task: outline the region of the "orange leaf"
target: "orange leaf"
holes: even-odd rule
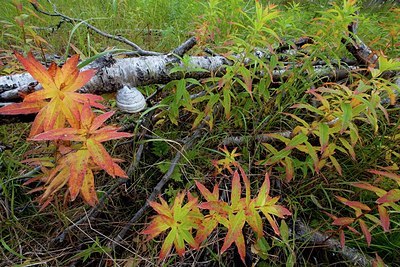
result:
[[[379,211],[381,225],[385,232],[389,231],[390,227],[390,222],[389,215],[385,207],[381,205],[378,205],[378,213]]]
[[[284,166],[285,164],[286,177],[285,181],[288,182],[289,182],[293,179],[294,175],[294,168],[292,159],[289,157],[285,157],[284,162],[285,160]]]
[[[82,197],[86,203],[87,203],[92,206],[95,206],[98,202],[98,200],[96,192],[94,185],[94,178],[92,170],[88,168],[86,171],[86,173],[80,190]]]
[[[259,193],[256,200],[256,204],[257,206],[261,206],[265,205],[267,198],[268,194],[269,196],[270,187],[270,183],[269,174],[267,173],[266,172],[264,181],[261,187],[260,188]]]
[[[113,163],[113,165],[115,176],[123,178],[128,178],[128,176],[124,170],[117,164],[114,162]],[[113,159],[113,161],[117,160],[115,159]]]
[[[241,197],[241,187],[239,174],[237,170],[234,173],[232,181],[231,201],[231,205],[233,209],[236,209],[239,203],[239,201]]]
[[[385,203],[394,203],[400,200],[400,189],[393,189],[389,191],[384,195],[377,200],[376,199],[376,203],[380,204]]]
[[[265,216],[268,221],[273,229],[276,235],[280,235],[280,231],[275,219],[267,213],[264,213]]]
[[[359,221],[361,229],[367,242],[368,246],[370,246],[371,242],[371,233],[369,231],[367,226],[364,221],[360,219]]]
[[[9,115],[24,114],[28,114],[35,113],[39,112],[42,107],[47,103],[44,102],[21,102],[23,103],[18,103],[7,105],[3,107],[0,108],[0,114]]]
[[[219,190],[218,185],[215,185],[214,188],[213,193],[212,193],[202,184],[196,181],[195,182],[197,187],[203,196],[207,201],[218,201],[219,199]]]
[[[104,109],[105,107],[105,106],[99,103],[96,103],[103,100],[103,97],[99,96],[100,95],[87,94],[83,94],[68,92],[64,93],[67,95],[73,100],[77,102],[82,104],[87,103],[89,103],[90,106],[100,109]]]
[[[93,132],[94,131],[101,127],[105,121],[111,117],[111,116],[116,112],[112,111],[100,115],[94,118],[92,122],[91,126],[89,130]]]
[[[339,233],[340,242],[342,249],[345,245],[345,235],[343,230],[340,230]]]
[[[151,222],[147,227],[145,227],[147,228],[140,233],[149,235],[148,239],[151,239],[156,237],[161,233],[170,228],[170,223],[165,223],[168,221],[170,221],[170,218],[165,216],[161,216],[157,215],[157,216],[153,218]]]
[[[85,85],[95,74],[96,70],[92,69],[79,72],[77,67],[79,59],[79,55],[75,55],[68,59],[61,69],[58,69],[59,76],[55,76],[60,79],[55,82],[60,86],[64,85],[62,89],[65,92],[71,92],[75,91]]]
[[[349,225],[354,222],[355,219],[354,218],[346,217],[340,217],[342,218],[338,218],[333,221],[332,225],[345,226]]]
[[[85,139],[83,136],[79,135],[79,130],[71,128],[62,128],[60,129],[55,129],[41,133],[30,138],[28,140],[36,141],[51,140],[60,140],[79,141],[84,141]]]
[[[381,171],[375,170],[368,170],[368,172],[378,175],[379,175],[395,180],[398,184],[399,186],[400,184],[400,175],[390,172]]]
[[[156,202],[150,201],[149,204],[158,214],[163,215],[167,217],[171,217],[173,216],[171,211],[164,199],[160,196],[159,198],[161,202],[161,204],[160,204]]]
[[[67,60],[64,65],[60,68],[56,66],[53,76],[55,80],[55,82],[58,88],[62,87],[63,91],[67,91],[66,88],[70,86],[74,83],[75,80],[78,75],[79,71],[77,68],[77,66],[79,59],[79,55],[74,55],[68,59]]]
[[[103,130],[101,129],[94,132],[93,133],[94,136],[92,138],[97,141],[101,143],[109,140],[118,139],[132,136],[132,134],[124,132],[117,132],[118,128],[113,128],[115,129],[111,131],[107,130]]]
[[[352,183],[352,185],[359,188],[364,189],[371,191],[375,193],[379,196],[382,196],[387,193],[386,191],[382,189],[365,182],[355,182],[357,183]]]
[[[87,173],[88,166],[89,154],[88,150],[78,150],[77,152],[70,154],[69,155],[70,170],[69,183],[69,192],[71,200],[72,201],[74,201],[80,191]]]
[[[43,100],[57,96],[57,91],[53,90],[54,91],[42,90],[38,90],[23,97],[24,102],[36,102],[40,100]]]
[[[335,196],[339,201],[348,206],[356,210],[363,210],[370,211],[371,209],[366,205],[360,202],[356,201],[350,201],[347,199],[339,196]]]
[[[32,126],[30,136],[52,129],[64,127],[67,119],[71,126],[77,128],[79,125],[78,121],[79,119],[78,115],[79,107],[76,103],[89,103],[90,106],[104,108],[104,106],[96,102],[102,100],[102,96],[97,96],[86,94],[80,94],[75,92],[93,77],[95,70],[90,70],[79,72],[77,65],[79,57],[75,55],[65,63],[63,68],[59,68],[55,63],[51,64],[48,70],[37,61],[30,52],[26,59],[20,54],[16,52],[15,54],[17,58],[31,75],[35,79],[42,85],[43,89],[30,94],[25,97],[23,102],[13,107],[7,107],[0,109],[0,114],[2,111],[11,114],[23,114],[39,112]],[[49,102],[43,101],[49,99]]]
[[[209,237],[209,236],[212,232],[217,226],[218,224],[218,220],[213,217],[215,216],[206,216],[202,223],[197,231],[196,237],[195,240],[200,244]]]
[[[63,168],[51,181],[48,186],[47,185],[44,193],[40,198],[40,203],[42,204],[49,198],[50,198],[60,189],[68,182],[69,171],[67,168]]]
[[[48,130],[60,128],[65,126],[64,124],[60,126],[61,122],[61,121],[65,123],[65,116],[60,108],[61,102],[58,98],[54,98],[47,104],[46,109],[46,113],[44,114],[40,114],[40,116],[45,116],[46,118],[44,121],[44,131],[48,131]]]
[[[43,87],[44,88],[53,90],[57,90],[57,88],[54,82],[53,78],[43,65],[42,65],[37,61],[36,60],[31,52],[28,53],[27,58],[23,57],[22,55],[15,51],[15,55],[17,58],[25,68],[32,76],[32,77],[40,83]]]
[[[89,132],[95,116],[89,104],[85,102],[80,112],[80,127],[81,129],[85,129],[88,133]]]
[[[111,157],[105,149],[100,143],[93,139],[89,139],[86,141],[86,145],[93,160],[96,165],[97,165],[104,170],[110,175],[115,178],[115,173],[113,161]]]
[[[259,238],[263,236],[263,227],[262,220],[260,215],[254,206],[254,200],[253,202],[247,210],[245,211],[246,221],[257,235],[258,239]]]
[[[238,249],[239,254],[243,262],[246,262],[244,261],[245,255],[245,248],[244,239],[242,231],[243,227],[245,223],[245,217],[243,209],[242,211],[241,211],[234,215],[233,214],[229,216],[229,222],[228,233],[227,233],[225,238],[224,243],[221,249],[221,253],[225,252],[231,245],[234,241]]]
[[[172,229],[174,230],[171,230],[163,242],[163,244],[160,253],[159,258],[162,259],[166,258],[172,248],[174,241],[177,235],[176,230],[177,229]]]
[[[238,166],[239,170],[245,186],[246,206],[250,204],[251,195],[250,182],[243,168],[239,165]]]
[[[64,97],[60,106],[61,110],[71,127],[75,128],[79,128],[80,126],[80,115],[81,103],[79,103],[73,99],[70,94],[72,93],[66,93]]]
[[[34,136],[44,131],[44,125],[46,118],[45,114],[47,107],[48,106],[46,106],[42,108],[36,116],[34,121],[31,127],[31,130],[29,136],[30,137]]]

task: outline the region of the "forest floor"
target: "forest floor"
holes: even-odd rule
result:
[[[72,19],[68,20],[38,12],[26,0],[5,2],[0,10],[0,76],[25,72],[13,53],[33,51],[37,59],[43,62],[49,55],[59,63],[75,53],[85,60],[105,51],[114,51],[115,58],[124,58],[132,47],[89,30],[83,22],[93,25],[105,33],[126,38],[148,51],[168,53],[191,37],[196,36],[198,44],[189,51],[190,55],[207,55],[206,49],[228,57],[237,54],[253,55],[253,51],[261,47],[273,54],[267,64],[255,60],[256,64],[246,68],[240,63],[228,68],[226,76],[206,79],[197,84],[189,79],[184,79],[188,94],[198,97],[176,99],[177,84],[170,83],[162,91],[156,84],[139,88],[146,97],[158,93],[152,99],[153,108],[134,115],[121,112],[116,107],[115,94],[103,95],[108,109],[117,111],[110,121],[135,134],[133,138],[107,142],[105,146],[112,157],[125,160],[120,165],[128,173],[129,179],[113,178],[101,170],[95,174],[96,191],[101,203],[94,207],[85,204],[80,197],[71,203],[60,190],[49,206],[41,211],[37,200],[41,192],[27,193],[39,184],[23,185],[36,174],[34,167],[22,161],[46,151],[38,151],[37,143],[26,141],[32,123],[19,123],[0,125],[0,266],[244,266],[235,243],[225,253],[221,253],[228,226],[217,227],[196,251],[186,244],[186,254],[181,258],[174,248],[166,258],[160,260],[159,256],[166,234],[162,234],[151,240],[143,232],[157,213],[145,204],[157,186],[162,185],[160,194],[171,206],[181,191],[190,191],[200,199],[201,193],[195,183],[200,182],[210,189],[217,183],[222,201],[232,203],[232,178],[236,170],[243,169],[250,181],[252,197],[257,195],[268,172],[271,185],[270,196],[279,198],[278,204],[292,212],[282,220],[276,216],[271,220],[262,218],[264,238],[258,239],[248,222],[236,234],[245,236],[247,266],[346,266],[383,261],[390,266],[400,266],[400,188],[400,110],[398,97],[389,103],[379,105],[392,90],[400,92],[400,88],[370,70],[362,75],[358,73],[341,81],[327,82],[311,74],[305,77],[301,74],[311,70],[314,61],[322,60],[330,66],[344,58],[355,60],[341,40],[349,35],[347,28],[358,10],[358,37],[386,62],[389,70],[399,71],[400,51],[400,8],[393,0],[382,6],[352,1],[310,1],[305,2],[271,1],[274,5],[261,1],[219,0],[199,1],[160,0],[86,1],[84,5],[80,0],[54,1],[57,11]],[[274,85],[270,78],[259,77],[258,64],[263,71],[286,66],[287,61],[301,65],[283,82]],[[301,57],[276,53],[284,42],[288,44],[306,35],[315,41],[303,46]],[[379,203],[376,192],[355,188],[353,183],[364,183],[395,194],[391,202]],[[53,4],[39,0],[41,10],[54,13]],[[347,225],[334,218],[357,218]],[[347,252],[338,245],[345,235]],[[381,229],[385,218],[389,219],[390,229]],[[362,203],[371,208],[366,212],[360,208]],[[246,80],[246,74],[251,78],[250,91]],[[274,221],[282,234],[277,236]],[[338,118],[341,124],[328,124]],[[373,241],[366,241],[369,232]],[[335,151],[328,155],[325,149]]]

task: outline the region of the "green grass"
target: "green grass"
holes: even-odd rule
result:
[[[53,240],[67,227],[85,215],[89,208],[79,200],[69,204],[60,196],[47,209],[39,213],[37,203],[33,201],[38,194],[25,194],[36,185],[24,186],[25,177],[20,177],[33,168],[21,163],[29,149],[35,148],[36,144],[26,142],[29,124],[0,125],[0,142],[14,146],[0,154],[0,266],[27,266],[31,264],[54,266],[98,266],[158,266],[157,257],[162,244],[159,237],[154,241],[145,241],[145,236],[139,233],[151,219],[150,212],[134,225],[117,250],[110,251],[107,244],[142,205],[167,169],[179,146],[168,140],[180,141],[189,135],[196,114],[183,107],[185,103],[178,103],[181,116],[177,118],[178,127],[170,122],[167,109],[158,109],[159,119],[151,133],[158,140],[146,142],[146,151],[128,183],[117,188],[107,200],[97,216],[71,230],[61,244]],[[204,54],[203,49],[207,47],[219,53],[238,51],[250,54],[254,47],[273,47],[277,45],[277,37],[290,40],[304,36],[312,36],[317,43],[308,48],[309,56],[304,62],[309,63],[317,57],[336,59],[349,55],[341,43],[341,37],[350,17],[341,9],[335,13],[327,1],[276,1],[279,16],[269,21],[261,35],[251,27],[255,12],[254,1],[231,0],[227,1],[130,0],[110,1],[92,0],[83,4],[80,0],[62,1],[54,1],[58,11],[68,16],[86,21],[107,33],[123,36],[147,50],[168,52],[194,34],[200,42],[190,53]],[[294,217],[307,221],[311,227],[322,231],[337,230],[322,210],[340,216],[350,216],[352,211],[334,199],[338,195],[372,205],[377,198],[370,192],[360,192],[349,186],[349,182],[374,180],[367,170],[397,165],[399,161],[399,122],[398,107],[389,107],[390,124],[378,109],[379,131],[375,134],[368,123],[358,121],[357,125],[361,141],[355,147],[357,162],[339,150],[335,155],[343,168],[341,177],[330,164],[319,174],[314,172],[311,158],[300,151],[294,152],[295,178],[291,183],[284,183],[286,172],[284,166],[264,166],[257,163],[272,156],[262,144],[248,140],[238,146],[239,162],[247,171],[256,191],[261,176],[267,171],[273,172],[272,194],[282,196],[282,203],[293,211]],[[220,144],[226,136],[250,136],[277,131],[291,130],[300,124],[282,113],[293,113],[311,123],[317,117],[302,109],[291,109],[294,104],[308,102],[310,98],[305,92],[319,82],[307,77],[300,77],[301,71],[295,72],[289,80],[277,88],[264,88],[260,85],[254,85],[253,100],[234,78],[228,81],[231,98],[231,116],[228,120],[222,106],[215,116],[212,130],[205,131],[195,145],[188,151],[176,170],[171,181],[162,192],[169,201],[182,189],[194,190],[194,180],[204,181],[209,187],[216,182],[229,192],[230,178],[227,172],[216,176],[210,159],[221,159]],[[125,45],[88,31],[84,26],[65,22],[53,32],[48,30],[60,22],[58,18],[35,13],[27,2],[23,2],[23,10],[18,12],[10,0],[0,8],[0,54],[3,63],[0,67],[0,74],[7,74],[21,70],[12,55],[12,50],[24,51],[33,50],[38,53],[65,55],[66,51],[88,57],[110,48],[130,48]],[[400,56],[400,24],[396,22],[400,14],[400,9],[393,6],[371,7],[365,0],[360,9],[358,36],[370,47],[398,60]],[[285,244],[280,238],[272,237],[271,228],[265,227],[269,248],[267,260],[254,255],[261,266],[280,266],[286,263],[292,249],[297,256],[297,262],[312,265],[316,260],[325,265],[338,261],[351,265],[348,260],[334,257],[332,253],[318,248],[309,249],[310,244],[300,241]],[[372,245],[368,249],[363,238],[346,232],[348,244],[372,256],[376,252],[388,263],[397,262],[400,230],[398,210],[391,213],[391,231],[385,234],[380,228],[373,229]],[[203,263],[209,266],[231,266],[235,255],[233,248],[223,255],[218,254],[225,229],[220,229],[211,235],[206,245],[200,251],[187,253],[184,262]],[[133,159],[138,144],[125,144],[121,142],[110,143],[107,147],[113,156],[127,160],[122,165],[126,170]],[[96,175],[96,187],[100,196],[116,182],[102,172]],[[181,266],[183,261],[175,253],[164,262],[165,266]],[[112,122],[123,124],[137,120],[118,112]],[[221,94],[210,81],[204,84],[208,93]],[[387,190],[397,186],[393,181],[382,180],[380,185]],[[26,13],[23,29],[16,24],[15,17]],[[169,106],[178,104],[167,98],[171,91],[165,91],[163,98]],[[199,111],[205,110],[206,100],[192,105]],[[234,74],[241,74],[239,64],[231,68]],[[40,0],[45,10],[52,12],[51,6]],[[275,142],[276,149],[284,149],[284,144]],[[314,138],[311,145],[318,145],[318,138]],[[248,232],[248,239],[253,239],[252,233]],[[152,92],[153,87],[142,90]],[[220,104],[225,97],[220,95]],[[366,83],[369,77],[362,77]]]

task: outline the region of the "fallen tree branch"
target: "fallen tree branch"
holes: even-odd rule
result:
[[[181,158],[183,151],[187,150],[193,145],[195,140],[199,137],[202,128],[200,127],[194,131],[192,135],[185,140],[182,149],[178,151],[172,161],[168,170],[165,174],[160,180],[154,188],[152,192],[144,204],[134,215],[129,221],[117,235],[112,242],[112,244],[109,244],[108,247],[112,247],[113,250],[115,250],[116,245],[120,244],[126,234],[135,222],[140,219],[149,207],[149,202],[155,200],[157,196],[161,193],[161,191],[164,186],[170,179],[172,174],[178,163]]]
[[[100,210],[104,205],[105,201],[115,190],[116,189],[123,184],[126,183],[126,179],[118,179],[117,183],[110,187],[100,199],[97,205],[93,207],[83,216],[75,222],[66,228],[56,237],[51,240],[54,243],[60,243],[64,241],[66,235],[73,229],[77,226],[87,221],[92,218],[96,217]]]
[[[168,55],[146,56],[135,58],[115,59],[110,56],[99,59],[81,69],[97,69],[97,73],[86,86],[82,88],[79,92],[98,94],[113,92],[125,85],[133,87],[155,84],[165,84],[170,81],[185,78],[201,79],[224,74],[225,66],[231,66],[234,62],[222,56],[215,55],[207,57],[191,56],[188,66],[184,66],[180,58],[184,54],[196,44],[196,40],[193,36]],[[375,64],[378,57],[353,33],[355,27],[352,23],[349,27],[351,42],[342,39],[348,49],[358,61],[345,60],[336,63],[328,64],[320,60],[312,62],[312,70],[306,71],[301,75],[314,77],[323,82],[342,80],[355,72],[366,73],[365,65]],[[28,73],[0,77],[0,102],[21,101],[21,94],[32,92],[40,89],[40,86]],[[303,63],[284,62],[284,67],[276,68],[267,73],[260,72],[257,76],[271,75],[273,85],[277,86],[284,82],[295,69],[303,69]],[[310,38],[303,37],[291,44],[284,44],[277,48],[274,53],[281,51],[289,51],[294,49],[296,53],[305,44],[313,43]],[[272,54],[266,51],[259,50],[254,52],[255,56],[268,62]],[[253,60],[245,58],[245,54],[232,57],[237,60],[251,65]],[[185,69],[185,73],[179,72],[170,73],[171,68],[179,65]],[[191,69],[202,69],[205,71],[191,71]],[[364,66],[358,66],[354,64],[358,62]],[[397,75],[390,72],[389,77]]]
[[[231,136],[227,137],[222,140],[221,145],[226,146],[238,146],[243,144],[248,141],[253,141],[261,143],[269,142],[277,139],[271,137],[267,134],[258,134],[260,135],[252,136]],[[278,134],[286,138],[290,138],[290,137],[292,133],[291,131],[285,131],[283,132],[277,132],[274,134]]]
[[[100,94],[114,92],[121,88],[122,84],[134,87],[155,84],[165,84],[170,81],[185,78],[192,78],[197,79],[208,78],[214,75],[223,75],[225,66],[233,65],[231,61],[221,56],[206,57],[192,56],[190,59],[188,73],[175,72],[170,75],[170,70],[175,66],[180,65],[184,68],[188,66],[183,66],[181,60],[172,54],[162,56],[152,57],[128,58],[115,60],[111,55],[106,59],[98,60],[83,68],[82,70],[91,69],[98,69],[97,74],[79,91],[82,93]],[[0,77],[0,101],[19,101],[21,94],[41,89],[38,84],[28,73],[6,76]],[[313,65],[314,75],[324,80],[334,80],[346,78],[351,73],[361,70],[355,66],[343,66],[333,69],[326,65]],[[273,82],[280,84],[285,81],[293,70],[297,68],[301,68],[301,65],[294,65],[272,71]],[[205,71],[190,71],[191,67],[197,69],[202,69]],[[259,73],[260,76],[269,75],[266,73]],[[310,75],[310,73],[304,73],[304,75]]]
[[[116,60],[111,57],[96,61],[83,69],[97,68],[99,72],[79,92],[86,93],[100,94],[114,92],[126,85],[135,87],[153,84],[165,84],[170,81],[185,78],[183,77],[198,79],[208,78],[212,76],[222,76],[224,72],[225,66],[233,64],[229,60],[221,56],[207,57],[191,57],[190,65],[194,68],[199,68],[207,71],[198,71],[188,72],[184,74],[179,72],[169,73],[172,67],[183,63],[173,54],[170,54],[157,57],[145,57],[120,59]],[[28,73],[0,77],[0,101],[6,101],[11,103],[20,101],[20,95],[29,92],[40,90],[40,86]],[[340,66],[335,69],[325,64],[314,65],[312,73],[306,72],[302,75],[318,78],[320,82],[335,81],[341,80],[347,78],[352,73],[365,72],[365,68],[360,68],[356,66]],[[295,68],[301,68],[301,66],[289,66],[284,68],[278,69],[272,71],[272,86],[278,86],[287,80]],[[33,120],[34,116],[28,115],[0,115],[0,124],[20,122],[28,122]],[[392,72],[387,74],[390,78],[399,74]],[[269,74],[265,72],[257,74],[261,77]],[[107,61],[107,65],[102,61]]]
[[[186,77],[197,79],[207,78],[214,74],[218,73],[222,74],[222,70],[225,65],[231,65],[230,61],[223,57],[208,57],[194,56],[190,58],[189,66],[206,70],[189,72],[185,77],[183,73],[177,72],[170,74],[170,70],[177,65],[183,65],[181,61],[178,57],[172,54],[157,56],[147,56],[136,58],[115,59],[110,56],[106,59],[98,60],[86,66],[81,70],[92,69],[97,69],[97,74],[79,91],[82,93],[89,93],[98,94],[114,92],[121,88],[122,84],[134,87],[155,84],[164,84],[170,81],[180,79]],[[0,102],[18,101],[22,93],[25,93],[40,89],[37,83],[30,74],[26,73],[0,77]]]
[[[196,38],[194,37],[192,37],[190,38],[178,47],[173,50],[172,53],[180,57],[181,57],[192,48],[196,45]]]
[[[83,20],[66,16],[65,14],[58,12],[56,6],[50,0],[46,0],[53,6],[53,12],[55,13],[50,13],[40,9],[37,3],[31,2],[32,5],[36,11],[40,13],[48,16],[59,17],[68,22],[73,23],[79,22],[100,35],[110,39],[112,39],[128,45],[135,49],[133,52],[134,53],[139,56],[156,56],[161,55],[161,53],[150,51],[145,50],[133,42],[121,36],[117,35],[112,35],[105,32],[104,32]]]
[[[362,253],[356,249],[346,246],[346,245],[342,247],[339,240],[309,227],[305,223],[300,220],[296,220],[295,225],[295,231],[296,239],[303,241],[309,242],[313,244],[313,246],[318,245],[322,245],[340,255],[351,262],[352,265],[363,266],[371,266],[374,259],[371,257]]]
[[[137,58],[115,59],[110,56],[99,59],[85,67],[81,70],[92,69],[97,69],[97,73],[86,86],[82,88],[79,92],[98,94],[113,92],[125,85],[136,87],[152,84],[165,84],[170,81],[185,78],[201,79],[217,75],[223,75],[225,67],[233,64],[233,62],[224,57],[216,55],[208,57],[199,57],[191,56],[189,66],[183,66],[180,58],[196,44],[196,39],[192,37],[167,55],[147,56]],[[317,78],[322,82],[340,80],[346,78],[353,72],[366,73],[365,66],[375,66],[379,57],[361,41],[356,34],[356,23],[351,23],[348,27],[350,41],[343,39],[342,41],[357,60],[362,67],[354,65],[354,61],[345,60],[331,65],[319,60],[312,63],[313,72],[305,71],[303,75]],[[20,74],[0,77],[0,105],[4,104],[21,101],[21,95],[41,89],[39,85],[29,73]],[[303,65],[286,62],[286,67],[277,68],[268,73],[260,71],[259,76],[271,75],[271,84],[277,86],[284,82],[290,76],[292,71],[303,67]],[[283,44],[276,48],[275,53],[286,51],[301,49],[303,45],[313,43],[312,38],[304,37],[291,43]],[[31,121],[33,116],[9,116],[0,115],[0,124]],[[37,4],[33,4],[36,10],[50,16],[59,16],[70,21],[83,21],[78,19],[70,18],[58,12],[54,5],[54,13],[49,13],[40,9]],[[259,50],[253,53],[260,59],[269,60],[272,53]],[[187,69],[184,73],[180,72],[169,73],[171,69],[178,65]],[[237,55],[237,59],[251,64],[251,60],[242,57],[245,55]],[[397,73],[389,72],[386,78],[397,76]],[[190,68],[206,70],[204,71],[190,71]]]
[[[353,22],[348,25],[349,37],[350,41],[345,40],[347,39],[342,39],[342,43],[346,46],[347,50],[355,57],[360,65],[365,67],[369,67],[378,68],[378,62],[379,56],[370,49],[356,34],[357,29],[358,25],[357,22]]]

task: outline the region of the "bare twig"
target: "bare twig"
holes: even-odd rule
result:
[[[39,166],[32,169],[32,170],[27,173],[20,176],[13,178],[16,180],[22,179],[25,180],[28,178],[30,178],[34,175],[40,171],[41,167]]]
[[[153,190],[151,194],[147,199],[143,206],[138,210],[130,220],[123,228],[114,239],[113,243],[108,245],[115,249],[115,244],[120,244],[126,234],[132,226],[146,211],[149,206],[149,202],[154,200],[160,193],[165,184],[170,180],[172,174],[178,163],[181,158],[183,151],[190,148],[193,144],[196,139],[200,136],[201,127],[195,130],[193,134],[184,141],[184,145],[180,152],[179,150],[173,159],[167,172],[160,180]]]
[[[214,56],[221,56],[219,54],[214,51],[210,48],[205,48],[204,51],[206,53],[209,55]]]
[[[104,205],[106,199],[111,195],[113,191],[121,185],[125,183],[126,183],[126,179],[119,179],[117,183],[116,183],[107,190],[105,194],[101,197],[98,204],[90,209],[87,213],[78,220],[66,228],[55,238],[51,241],[54,243],[58,242],[59,243],[63,242],[65,238],[66,234],[67,234],[73,229],[77,226],[87,221],[91,218],[95,218],[100,211],[100,210]]]
[[[281,53],[283,53],[288,50],[293,49],[301,49],[302,47],[303,46],[307,44],[313,44],[314,42],[312,38],[310,37],[302,37],[298,39],[293,41],[294,42],[285,42],[280,45],[276,50],[276,52]]]
[[[241,145],[247,141],[248,140],[253,140],[259,142],[269,142],[277,139],[275,139],[271,137],[267,134],[258,134],[260,135],[252,136],[231,136],[227,137],[222,140],[221,145],[230,146],[234,145],[236,146]],[[277,132],[275,133],[287,138],[291,138],[290,137],[292,133],[291,131],[286,131],[282,132]]]
[[[346,246],[342,247],[337,239],[327,235],[310,227],[300,220],[296,220],[295,225],[295,234],[297,239],[313,243],[315,245],[323,245],[341,255],[345,258],[349,260],[353,264],[359,266],[370,266],[373,261],[373,258],[369,256],[362,253],[356,249]]]
[[[40,13],[50,16],[60,17],[64,20],[71,23],[75,23],[77,22],[81,23],[86,26],[86,27],[103,36],[120,42],[128,45],[134,48],[135,49],[134,53],[139,56],[155,56],[162,55],[162,53],[155,52],[142,49],[142,48],[133,42],[121,36],[109,34],[109,33],[104,32],[83,20],[66,16],[65,14],[58,12],[56,6],[49,0],[48,1],[53,7],[53,12],[55,13],[50,13],[43,10],[39,8],[37,4],[33,3],[31,3],[35,10]]]
[[[375,53],[356,35],[358,23],[357,22],[353,22],[348,25],[349,37],[350,41],[346,40],[347,39],[342,39],[342,44],[343,42],[346,46],[347,50],[357,59],[358,63],[362,65],[367,66],[377,67],[379,56]]]
[[[192,37],[190,38],[172,51],[172,53],[180,57],[181,57],[188,51],[196,45],[196,38],[194,37]]]
[[[128,168],[127,173],[128,177],[132,179],[132,178],[134,171],[137,167],[140,161],[142,154],[144,150],[144,145],[143,143],[139,145],[137,152],[133,161]],[[145,118],[142,122],[142,131],[140,134],[139,140],[145,137],[146,133],[148,132],[151,125],[152,120],[151,119],[154,113],[154,110],[153,110],[147,114]]]

